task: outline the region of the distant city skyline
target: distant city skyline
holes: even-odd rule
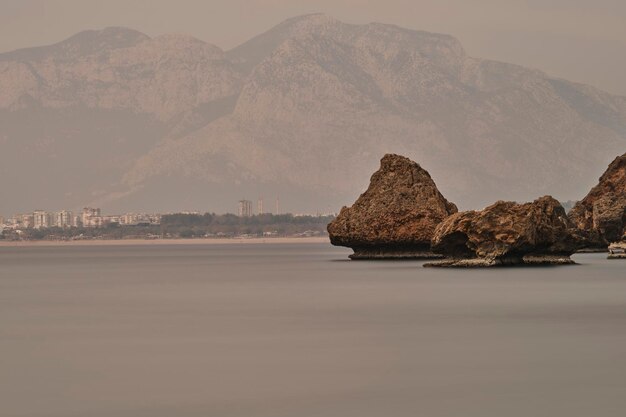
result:
[[[38,229],[54,227],[65,228],[75,227],[98,228],[113,223],[124,225],[133,225],[144,223],[155,225],[159,224],[162,216],[171,214],[200,215],[199,211],[179,211],[163,213],[150,213],[128,212],[121,214],[104,214],[100,207],[84,207],[80,210],[74,211],[70,210],[48,211],[39,209],[10,215],[0,215],[0,233],[4,228],[11,229]],[[253,208],[253,201],[245,199],[238,201],[237,209],[232,212],[222,213],[222,215],[235,214],[240,217],[251,217],[256,215],[271,214],[275,215],[284,214],[279,212],[279,199],[275,198],[275,211],[264,211],[263,206],[263,198],[258,198],[256,213]],[[315,213],[283,213],[298,216],[336,216],[335,212],[327,212],[323,213],[319,211]]]
[[[222,214],[232,214],[245,215],[241,213],[249,213],[249,215],[260,214],[280,214],[280,201],[277,196],[274,200],[274,208],[270,209],[264,208],[264,201],[263,197],[259,197],[256,201],[256,212],[255,209],[254,201],[246,199],[239,200],[233,210],[229,210],[219,213]],[[70,209],[60,209],[44,210],[39,207],[33,210],[23,210],[21,211],[32,213],[62,213],[85,212],[85,210],[92,210],[91,216],[101,216],[102,208],[93,208],[85,206],[81,209],[76,208]],[[166,212],[170,213],[174,212],[179,213],[201,213],[197,210],[167,210]],[[10,217],[13,215],[18,215],[18,213],[0,213],[0,221]],[[217,211],[206,209],[204,212],[215,212]],[[323,211],[318,209],[313,211],[319,213]],[[137,212],[135,209],[128,212]]]

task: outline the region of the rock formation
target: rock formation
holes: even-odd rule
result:
[[[355,253],[349,257],[355,259],[383,259],[424,258],[435,257],[430,251],[430,241],[436,226],[445,218],[458,211],[453,203],[448,202],[438,190],[429,173],[416,163],[405,157],[393,154],[387,154],[382,158],[380,169],[372,175],[368,189],[363,193],[351,207],[343,207],[337,218],[327,226],[332,245],[351,247]]]
[[[520,204],[513,202],[500,201],[480,211],[468,211],[455,214],[449,217],[436,227],[432,241],[432,248],[434,252],[442,254],[453,259],[427,264],[427,266],[486,266],[532,264],[566,264],[573,263],[569,256],[580,247],[580,241],[560,202],[549,196],[544,196],[530,203]]]
[[[589,247],[605,247],[612,242],[623,240],[626,235],[626,153],[613,161],[599,180],[598,184],[589,192],[585,198],[577,203],[569,213],[569,217],[580,230],[588,234]]]

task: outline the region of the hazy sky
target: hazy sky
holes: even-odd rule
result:
[[[289,17],[312,12],[323,12],[350,23],[367,23],[373,21],[396,24],[404,27],[452,34],[461,40],[470,55],[516,63],[541,69],[553,75],[594,85],[614,93],[626,94],[626,0],[383,0],[322,0],[316,1],[292,0],[0,0],[0,51],[57,42],[81,30],[115,26],[128,26],[151,35],[175,32],[189,34],[227,49],[240,43]]]

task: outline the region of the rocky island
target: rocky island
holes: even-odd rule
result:
[[[558,201],[548,195],[529,203],[521,204],[513,202],[499,201],[480,211],[467,211],[453,214],[436,227],[432,240],[432,250],[449,258],[444,260],[425,264],[429,266],[464,267],[514,265],[558,265],[574,263],[570,257],[582,244],[580,237],[576,234],[573,224],[568,218],[564,209]]]
[[[621,241],[626,242],[626,154],[615,159],[600,178],[598,185],[592,188],[585,198],[577,203],[572,209],[568,215],[571,220],[579,230],[587,235],[588,242],[586,246],[590,248],[605,248],[612,243]]]
[[[351,207],[343,207],[336,219],[329,224],[327,228],[332,245],[351,247],[354,251],[350,259],[415,259],[442,258],[430,251],[430,242],[437,225],[447,217],[458,211],[456,205],[446,200],[437,188],[429,173],[412,160],[396,154],[387,154],[382,158],[380,169],[372,175],[368,189],[362,194]]]

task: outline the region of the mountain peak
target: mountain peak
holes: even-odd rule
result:
[[[453,62],[457,63],[465,57],[465,53],[460,42],[452,36],[443,34],[407,29],[394,25],[380,23],[358,24],[345,23],[325,14],[318,13],[294,17],[286,20],[226,53],[232,59],[239,62],[245,70],[250,70],[287,40],[317,37],[328,38],[343,44],[357,44],[376,48],[383,52],[390,45],[394,45],[401,49],[414,50],[433,60],[447,65]]]
[[[82,31],[60,42],[50,45],[30,48],[20,49],[10,52],[0,54],[0,61],[18,60],[23,61],[32,61],[45,59],[52,56],[66,58],[72,58],[91,54],[103,51],[122,48],[129,47],[146,40],[150,39],[147,35],[135,30],[123,27],[107,27],[100,30],[88,30]]]
[[[311,13],[297,16],[287,19],[278,25],[277,27],[281,26],[306,25],[318,25],[337,24],[341,24],[342,22],[324,13]]]
[[[104,44],[111,47],[118,48],[131,46],[139,42],[149,39],[149,37],[141,32],[127,27],[112,26],[99,30],[88,30],[82,31],[62,41],[57,45],[80,43],[80,44],[91,43],[97,43]]]
[[[244,67],[249,70],[258,63],[279,45],[289,38],[322,32],[326,32],[330,29],[340,27],[347,24],[345,24],[323,13],[317,13],[293,17],[285,20],[267,31],[253,38],[226,53],[235,60],[245,61]]]
[[[135,30],[123,27],[107,27],[101,30],[89,30],[81,32],[57,44],[68,52],[78,55],[85,55],[102,51],[129,47],[146,40],[150,39],[147,35]]]

